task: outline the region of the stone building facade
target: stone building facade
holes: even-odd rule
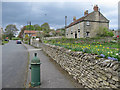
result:
[[[80,38],[91,37],[95,37],[97,33],[97,31],[98,31],[100,27],[109,29],[109,21],[106,17],[105,18],[99,10],[98,6],[96,4],[93,8],[94,11],[90,13],[89,14],[87,9],[84,13],[84,16],[76,20],[76,17],[73,18],[73,22],[66,27],[66,37],[69,38]]]

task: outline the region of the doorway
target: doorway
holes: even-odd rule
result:
[[[75,30],[75,38],[77,38],[77,32]]]

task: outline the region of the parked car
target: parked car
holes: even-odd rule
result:
[[[7,39],[3,40],[6,41],[10,41]]]
[[[16,43],[17,44],[22,44],[21,40],[17,40]]]

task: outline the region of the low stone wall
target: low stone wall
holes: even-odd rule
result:
[[[39,48],[40,46],[40,42],[37,40],[33,40],[35,39],[31,40],[31,44],[32,46],[37,47]]]
[[[46,40],[57,39],[63,38],[63,36],[57,36],[55,37],[45,37],[42,39]]]
[[[72,75],[74,79],[78,81],[80,83],[86,88],[117,88],[118,86],[119,81],[118,76],[118,71],[120,71],[120,68],[118,68],[120,62],[107,59],[101,58],[97,58],[97,55],[92,55],[87,53],[77,52],[73,52],[62,47],[47,44],[43,44],[42,49],[43,47],[43,51],[44,51],[54,60],[65,70],[70,74],[68,75]]]

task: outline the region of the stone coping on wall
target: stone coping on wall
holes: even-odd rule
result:
[[[69,73],[70,76],[71,74],[73,78],[79,82],[77,83],[81,83],[84,87],[89,88],[118,88],[119,86],[120,80],[119,82],[120,73],[120,69],[119,67],[120,63],[119,61],[115,61],[108,59],[102,58],[98,58],[98,55],[86,53],[80,52],[75,52],[67,49],[63,47],[47,44],[43,44],[42,49],[54,60],[65,70]]]

